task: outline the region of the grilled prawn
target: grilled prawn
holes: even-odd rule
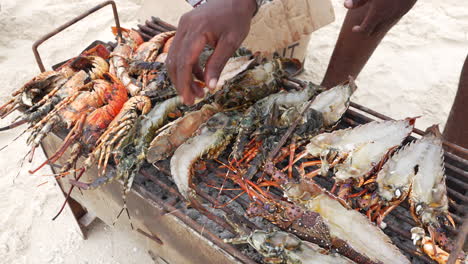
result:
[[[351,209],[346,208],[336,199],[329,195],[314,183],[310,180],[302,180],[299,184],[289,183],[284,185],[286,197],[308,210],[319,213],[325,220],[330,230],[331,236],[339,238],[347,242],[352,248],[368,257],[374,262],[391,263],[410,263],[406,257],[393,245],[389,237],[384,234],[381,229],[374,225],[363,215]]]
[[[415,221],[427,229],[432,239],[444,249],[451,251],[451,245],[446,236],[446,228],[451,225],[455,226],[454,222],[448,210],[448,200],[445,179],[446,179],[444,167],[442,141],[440,133],[436,125],[428,129],[428,131],[424,137],[428,143],[427,148],[418,166],[418,171],[413,177],[411,190],[409,194],[409,202],[412,215]]]
[[[198,159],[204,155],[211,159],[216,157],[224,150],[237,127],[238,119],[237,113],[218,113],[212,116],[199,130],[194,136],[178,147],[171,159],[170,163],[171,173],[180,193],[193,204],[197,204],[195,198],[196,196],[194,192],[191,188],[192,180],[191,170],[192,166]]]
[[[133,55],[138,46],[143,42],[143,40],[139,33],[135,31],[122,28],[123,39],[118,38],[118,45],[114,49],[110,56],[110,67],[109,72],[114,75],[117,76],[128,90],[129,93],[133,96],[138,95],[141,89],[139,85],[135,84],[129,74],[129,61]],[[117,31],[116,28],[112,28],[115,35]]]
[[[126,90],[122,83],[114,76],[107,74],[112,82],[101,80],[96,80],[90,83],[91,91],[80,91],[68,97],[54,108],[55,109],[32,128],[32,133],[27,142],[32,145],[33,151],[45,136],[53,129],[57,126],[64,126],[71,129],[59,150],[36,169],[30,172],[34,173],[47,164],[56,162],[63,154],[67,148],[73,144],[76,145],[70,158],[71,164],[64,165],[61,170],[63,173],[68,171],[78,158],[82,151],[82,146],[94,146],[97,140],[118,113],[128,98]]]
[[[325,133],[318,135],[311,139],[304,152],[298,155],[297,161],[304,157],[320,157],[321,161],[317,163],[322,167],[306,175],[308,177],[312,177],[318,174],[326,175],[329,169],[333,169],[336,182],[339,185],[356,181],[361,185],[364,180],[386,159],[391,151],[398,147],[411,132],[414,126],[415,119],[404,119],[406,120],[392,121],[373,122],[353,128],[339,130],[329,133]],[[301,165],[302,169],[309,165]],[[314,161],[313,166],[318,164]]]

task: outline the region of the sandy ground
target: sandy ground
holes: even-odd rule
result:
[[[422,129],[434,123],[444,124],[455,94],[462,63],[468,51],[468,8],[460,6],[457,0],[440,1],[427,0],[418,2],[415,8],[394,28],[380,46],[358,79],[359,89],[354,100],[378,111],[396,118],[423,115],[416,125]],[[20,161],[27,151],[24,138],[20,138],[0,153],[0,254],[2,263],[152,263],[151,258],[142,247],[143,241],[136,235],[130,236],[98,222],[91,226],[89,240],[83,241],[73,225],[71,212],[66,211],[55,221],[51,221],[63,201],[52,181],[37,188],[40,183],[46,182],[48,178],[28,175],[27,170],[45,159],[42,153],[37,153],[33,165],[26,164],[20,170]],[[6,101],[10,92],[39,72],[31,50],[32,43],[42,35],[77,14],[95,5],[97,1],[63,0],[24,1],[0,0],[0,80],[1,86],[0,102]],[[96,39],[112,39],[109,28],[113,23],[110,9],[105,9],[62,33],[39,48],[46,67],[71,56]],[[336,22],[315,33],[309,46],[305,77],[319,83],[325,71],[345,13],[341,0],[333,0],[336,13]],[[136,25],[135,15],[141,0],[117,0],[121,21],[124,26]],[[21,132],[21,128],[1,134],[0,147],[8,143]],[[37,174],[50,174],[48,168]],[[6,124],[12,119],[2,120],[1,124]]]

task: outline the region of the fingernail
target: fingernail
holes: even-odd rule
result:
[[[216,78],[212,78],[212,80],[211,78],[208,84],[208,88],[210,88],[212,90],[216,89],[217,84],[217,80]]]
[[[352,8],[353,6],[353,1],[351,0],[345,0],[344,4],[346,8]]]

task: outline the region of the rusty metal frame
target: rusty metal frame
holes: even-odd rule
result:
[[[99,10],[108,5],[111,5],[113,10],[113,14],[116,25],[118,35],[121,39],[121,28],[116,5],[114,1],[106,1],[100,4],[99,4],[62,25],[39,39],[33,44],[32,48],[36,61],[41,72],[46,71],[39,53],[38,48],[42,43],[74,24],[88,16],[93,13]]]

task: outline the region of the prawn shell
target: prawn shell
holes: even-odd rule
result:
[[[330,234],[347,242],[353,249],[377,262],[388,263],[410,263],[408,259],[403,255],[395,245],[393,245],[389,237],[384,234],[382,230],[373,224],[363,215],[356,211],[346,209],[337,201],[331,198],[325,194],[321,194],[305,203],[305,207],[309,210],[319,213],[324,219],[330,230]]]
[[[206,125],[201,128],[199,133],[185,142],[185,143],[178,147],[171,159],[170,162],[171,175],[178,188],[179,192],[188,200],[192,200],[193,196],[193,191],[190,187],[192,180],[191,167],[199,158],[205,154],[212,156],[225,147],[225,129],[231,119],[228,116],[222,113],[217,113],[209,120],[208,120]]]
[[[189,113],[175,121],[158,135],[154,138],[149,147],[146,157],[149,163],[153,163],[164,159],[172,155],[177,148],[186,141],[199,129],[200,125],[205,122],[219,110],[218,108],[212,105],[204,105],[200,110]]]

